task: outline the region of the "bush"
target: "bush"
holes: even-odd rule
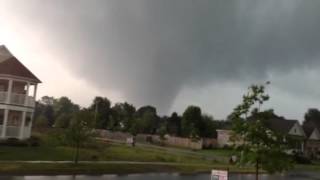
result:
[[[311,164],[312,163],[310,159],[308,157],[298,154],[296,154],[293,156],[296,163],[299,164]]]
[[[99,159],[98,155],[93,155],[89,158],[93,161],[95,161],[99,160]]]
[[[30,146],[34,147],[39,146],[41,141],[39,137],[31,136],[30,138],[26,140],[27,144]]]
[[[26,141],[22,141],[16,138],[9,138],[1,142],[1,145],[6,146],[22,147],[28,146],[28,143]]]

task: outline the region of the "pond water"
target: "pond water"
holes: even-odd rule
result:
[[[68,176],[0,176],[0,180],[210,180],[210,174],[184,175],[175,174],[161,173],[151,173],[149,174],[144,174],[122,175],[111,175],[89,176],[84,175]],[[297,172],[293,173],[290,173],[286,175],[261,175],[261,180],[320,180],[320,173],[306,172]],[[254,180],[254,175],[244,174],[231,174],[230,177],[231,180]]]

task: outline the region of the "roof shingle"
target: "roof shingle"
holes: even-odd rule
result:
[[[27,78],[35,82],[36,83],[41,83],[41,81],[27,68],[16,58],[11,54],[5,46],[0,46],[0,74],[5,75],[10,75],[20,77]]]

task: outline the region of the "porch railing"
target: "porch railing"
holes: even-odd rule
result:
[[[25,105],[26,95],[22,94],[11,93],[10,104],[23,105]]]
[[[33,97],[25,95],[26,94],[11,93],[10,101],[9,104],[20,105],[24,106],[33,107],[35,106],[35,99]],[[0,103],[7,103],[8,97],[9,92],[0,92]]]
[[[6,103],[7,101],[8,93],[6,92],[0,92],[0,103]]]
[[[18,126],[7,126],[6,129],[6,137],[11,137],[18,138],[20,135],[20,127]]]

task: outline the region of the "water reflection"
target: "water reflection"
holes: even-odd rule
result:
[[[151,173],[149,174],[142,174],[120,175],[111,175],[89,176],[84,175],[70,176],[0,176],[0,180],[210,180],[210,174],[186,175],[173,174],[161,173]],[[320,173],[304,172],[297,172],[284,175],[271,175],[273,176],[265,175],[261,175],[261,180],[320,180]],[[231,174],[230,177],[231,180],[253,180],[255,179],[254,175],[242,174]]]

